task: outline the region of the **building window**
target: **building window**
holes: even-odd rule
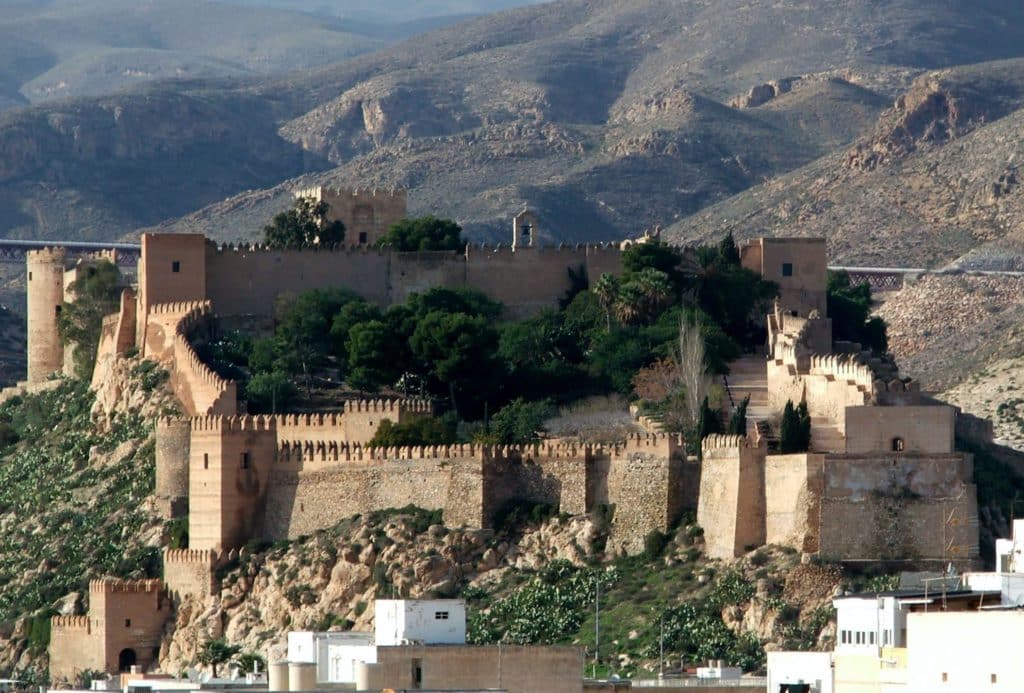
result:
[[[905,449],[905,443],[903,439],[899,437],[892,438],[892,452],[903,452]]]
[[[31,281],[33,276],[31,271],[29,272],[28,273],[28,280]]]
[[[423,680],[422,663],[422,659],[412,659],[412,672],[413,686],[418,689],[422,684]]]
[[[172,272],[175,273],[180,273],[180,261],[173,261],[172,264]]]
[[[449,620],[449,612],[445,611],[439,611],[435,613],[435,620]]]
[[[358,236],[358,240],[359,244],[366,244],[368,240],[367,233],[365,232],[360,232]]]
[[[204,469],[209,469],[209,457],[208,453],[204,453],[203,458],[203,465]]]
[[[240,463],[241,469],[246,470],[250,469],[250,457],[248,452],[243,452],[240,456]]]
[[[997,675],[993,673],[993,674],[990,675],[990,682],[993,684],[997,683]]]
[[[876,635],[874,632],[870,632],[872,633],[869,633],[869,644],[874,645],[876,644]]]
[[[944,672],[942,674],[942,682],[948,682],[948,673]]]
[[[131,627],[131,619],[129,618],[130,619],[125,619],[125,626],[126,628]]]
[[[793,276],[793,263],[782,263],[782,277],[789,277]]]

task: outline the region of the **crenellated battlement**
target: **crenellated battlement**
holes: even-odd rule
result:
[[[89,615],[55,615],[51,617],[51,629],[58,630],[66,630],[89,631],[91,626]]]
[[[274,417],[258,415],[227,416],[210,415],[191,418],[192,432],[238,432],[271,431],[276,430],[276,421]]]
[[[218,557],[217,553],[211,550],[185,549],[164,549],[163,554],[163,558],[165,565],[169,563],[184,564],[194,564],[213,565],[216,561]]]
[[[108,578],[93,580],[89,582],[89,590],[91,594],[141,593],[153,593],[162,590],[162,581],[158,579],[135,580],[131,580]]]
[[[67,256],[67,252],[64,247],[56,246],[37,249],[26,251],[27,262],[31,264],[36,263],[43,264],[45,263],[52,264],[65,263]]]
[[[420,413],[429,414],[433,412],[433,406],[430,400],[424,399],[404,398],[406,399],[389,399],[355,400],[345,402],[343,410],[346,413]]]
[[[294,198],[311,198],[317,200],[328,198],[338,198],[347,197],[359,199],[380,200],[405,200],[407,196],[407,190],[395,188],[351,188],[337,187],[315,186],[294,191]]]
[[[711,434],[703,439],[702,444],[702,450],[706,452],[714,450],[723,450],[747,448],[752,447],[750,442],[747,436],[739,435]]]
[[[198,310],[204,310],[212,312],[212,302],[204,300],[200,301],[175,302],[154,304],[149,307],[149,314],[154,315],[188,314]]]
[[[230,243],[216,244],[211,241],[214,251],[219,255],[231,253],[287,253],[291,256],[296,256],[300,260],[303,255],[310,256],[319,255],[358,256],[374,256],[382,257],[391,252],[387,249],[366,245],[315,246],[296,249],[284,249],[271,247],[260,243]]]

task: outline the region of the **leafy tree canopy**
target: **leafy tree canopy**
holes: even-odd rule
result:
[[[74,345],[74,364],[76,376],[84,380],[91,379],[104,316],[117,311],[119,304],[121,275],[116,265],[107,260],[103,260],[94,265],[85,267],[78,278],[69,287],[74,299],[62,307],[58,323],[59,332],[63,343]]]
[[[483,437],[483,442],[501,445],[521,445],[529,443],[537,439],[539,433],[543,433],[545,422],[557,413],[549,400],[531,401],[516,399],[497,412],[489,423],[489,431]]]
[[[462,230],[457,223],[449,219],[441,219],[431,215],[419,217],[403,220],[391,226],[387,234],[378,241],[378,246],[389,248],[402,252],[429,251],[450,251],[461,250],[466,246],[461,234]]]
[[[828,277],[827,310],[833,322],[833,336],[835,340],[857,342],[876,353],[883,354],[888,350],[887,328],[884,321],[878,317],[871,317],[872,299],[870,286],[865,283],[852,285],[848,274],[844,271],[830,271]]]
[[[381,422],[369,445],[375,447],[424,446],[431,445],[448,445],[457,442],[456,421],[451,417],[422,417],[403,423],[396,423],[386,419]]]
[[[345,226],[340,220],[328,221],[330,206],[324,201],[317,202],[311,198],[298,198],[291,209],[276,215],[270,224],[264,227],[264,243],[269,247],[277,249],[300,249],[316,247],[332,248],[342,244],[345,238]]]

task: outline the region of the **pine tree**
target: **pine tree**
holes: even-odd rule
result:
[[[727,236],[722,240],[719,246],[719,255],[724,263],[730,265],[739,265],[741,261],[739,250],[731,231]]]

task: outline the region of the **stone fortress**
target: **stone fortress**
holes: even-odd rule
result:
[[[527,315],[556,304],[570,287],[570,269],[594,280],[603,273],[622,273],[621,247],[608,245],[546,248],[537,244],[538,219],[527,211],[515,217],[511,246],[468,246],[464,252],[396,252],[369,247],[391,222],[405,216],[405,195],[318,190],[301,193],[329,202],[332,216],[357,233],[353,246],[331,250],[272,250],[259,246],[217,246],[197,234],[145,234],[135,287],[125,287],[118,312],[105,318],[93,382],[102,382],[113,362],[133,352],[164,365],[185,418],[158,421],[156,494],[167,517],[188,516],[190,548],[165,551],[161,595],[206,597],[218,591],[214,568],[250,541],[300,537],[358,513],[411,504],[442,511],[447,524],[489,528],[501,507],[512,500],[550,503],[571,514],[612,507],[610,550],[637,553],[649,531],[670,529],[688,511],[697,513],[709,555],[729,559],[768,542],[843,560],[907,559],[970,562],[977,557],[978,537],[972,459],[953,448],[958,411],[921,395],[916,385],[853,344],[833,343],[826,302],[826,249],[824,239],[762,239],[742,245],[742,263],[780,286],[780,297],[769,321],[768,355],[740,359],[725,384],[733,402],[751,395],[748,436],[711,436],[703,442],[703,461],[687,457],[680,437],[656,433],[601,447],[554,440],[527,447],[456,446],[376,449],[365,446],[381,421],[433,415],[428,403],[414,400],[352,402],[339,413],[253,417],[240,412],[235,384],[219,377],[201,361],[191,346],[192,338],[221,324],[258,329],[269,326],[278,296],[327,287],[347,288],[382,306],[403,302],[410,294],[438,286],[475,288],[505,305],[509,316]],[[123,595],[149,594],[150,583],[122,583],[88,617],[55,617],[50,671],[54,677],[148,660],[126,646],[120,622],[100,613]],[[55,324],[68,287],[83,265],[67,270],[60,248],[28,254],[29,382],[38,382],[66,366]],[[806,402],[813,419],[811,452],[797,455],[769,455],[765,424],[789,401]],[[158,635],[169,612],[160,598],[132,607],[151,615],[152,626],[127,626],[140,649]]]

